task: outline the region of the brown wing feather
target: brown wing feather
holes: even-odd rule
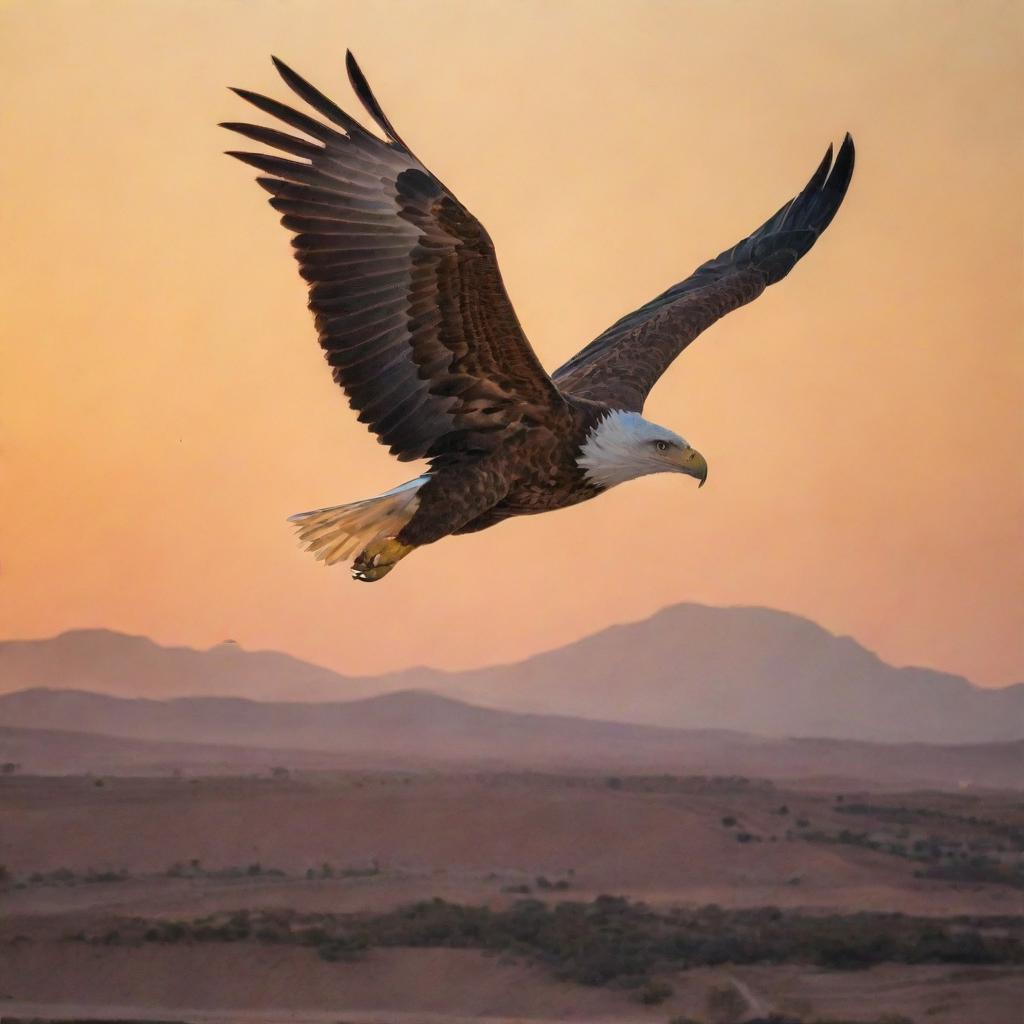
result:
[[[562,392],[631,411],[641,411],[648,393],[670,364],[699,334],[724,315],[756,298],[767,286],[781,280],[809,250],[834,217],[845,196],[854,168],[854,145],[847,134],[833,165],[831,148],[805,188],[748,238],[697,269],[691,276],[615,323],[551,376]]]
[[[389,122],[350,53],[346,61],[353,88],[388,140],[379,139],[275,57],[275,64],[284,81],[325,120],[320,120],[259,94],[235,89],[241,97],[309,138],[249,124],[228,123],[223,126],[299,159],[240,152],[230,154],[269,175],[258,179],[290,232],[326,359],[360,417],[402,461],[423,457],[442,462],[493,451],[513,432],[563,406],[563,399],[529,346],[502,283],[492,242],[483,227],[407,148]]]

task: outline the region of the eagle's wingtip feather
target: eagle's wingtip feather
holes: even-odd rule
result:
[[[833,162],[833,146],[830,142],[822,159],[809,180],[803,191],[806,194],[818,191],[822,186],[826,180]]]
[[[397,132],[382,108],[351,50],[347,50],[345,63],[348,77],[353,90],[364,107],[388,139],[390,143],[408,152],[408,148]]]
[[[271,60],[279,75],[287,81],[289,75],[297,75],[288,64],[280,58],[275,55],[271,55]]]
[[[855,163],[855,147],[851,134],[847,132],[838,152],[825,188],[837,193],[836,203],[837,207],[843,199],[851,181]]]

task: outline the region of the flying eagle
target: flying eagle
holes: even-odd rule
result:
[[[229,153],[264,173],[258,180],[290,233],[325,358],[359,418],[400,461],[427,459],[428,472],[376,497],[292,516],[305,547],[329,565],[355,556],[351,575],[361,581],[378,581],[412,550],[450,535],[480,531],[513,516],[551,511],[589,499],[624,481],[656,472],[679,472],[705,482],[708,466],[703,456],[678,434],[641,416],[647,394],[676,357],[708,326],[784,277],[830,224],[847,191],[854,165],[854,145],[847,133],[833,164],[831,145],[807,185],[755,232],[640,308],[619,320],[551,375],[545,371],[524,334],[501,279],[492,241],[483,226],[413,154],[383,111],[351,53],[345,61],[352,88],[385,138],[375,135],[275,57],[281,78],[320,118],[245,89],[234,92],[303,136],[234,121],[222,126],[294,158],[246,152]]]

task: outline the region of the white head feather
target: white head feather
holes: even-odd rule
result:
[[[583,445],[577,463],[591,483],[607,488],[644,475],[671,470],[658,446],[658,442],[664,442],[676,448],[689,446],[682,437],[668,429],[644,419],[639,413],[616,410],[603,417],[590,431]]]

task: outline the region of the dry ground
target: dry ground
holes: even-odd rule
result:
[[[2,1014],[17,1016],[89,1007],[94,1015],[143,1017],[148,1014],[192,1021],[204,1014],[269,1021],[316,1018],[336,1024],[453,1024],[457,1021],[561,1021],[662,1024],[681,1013],[706,1021],[724,1021],[723,1016],[709,1009],[713,990],[738,990],[747,1015],[773,1011],[871,1022],[889,1013],[941,1024],[1019,1024],[1024,974],[992,968],[882,966],[865,972],[846,973],[790,966],[696,969],[674,977],[675,995],[659,1007],[641,1007],[624,993],[560,983],[540,970],[460,950],[380,950],[358,964],[325,963],[306,950],[254,946],[157,948],[104,950],[66,944],[22,948],[4,959]]]
[[[381,910],[426,897],[499,905],[520,897],[508,889],[527,885],[541,899],[585,899],[608,892],[658,904],[772,905],[821,911],[892,910],[928,915],[1024,913],[1024,890],[1001,885],[952,883],[914,877],[921,863],[854,844],[808,840],[852,830],[886,842],[937,838],[1012,859],[1008,837],[1024,825],[1024,803],[1018,794],[947,793],[875,794],[680,780],[528,775],[426,775],[347,773],[288,778],[108,779],[9,777],[0,779],[0,860],[12,877],[0,894],[0,1013],[23,1016],[48,1012],[46,1004],[64,1004],[102,1016],[256,1014],[261,1020],[288,1019],[421,1022],[480,1020],[666,1021],[682,1012],[710,1022],[725,1019],[707,1006],[711,989],[738,989],[748,1015],[770,1011],[871,1021],[886,1013],[902,1013],[921,1024],[1020,1024],[1024,977],[1018,969],[885,965],[866,972],[842,973],[792,965],[693,970],[677,976],[673,998],[655,1009],[640,1006],[625,993],[561,983],[532,965],[460,950],[373,950],[363,963],[324,963],[309,949],[257,945],[104,947],[64,941],[65,936],[114,917],[194,917],[221,910],[286,906],[309,911]],[[128,872],[122,881],[82,881],[88,871]],[[61,869],[76,873],[74,884],[31,878]],[[537,888],[539,876],[569,889]],[[860,803],[870,811],[852,815],[841,808]]]

